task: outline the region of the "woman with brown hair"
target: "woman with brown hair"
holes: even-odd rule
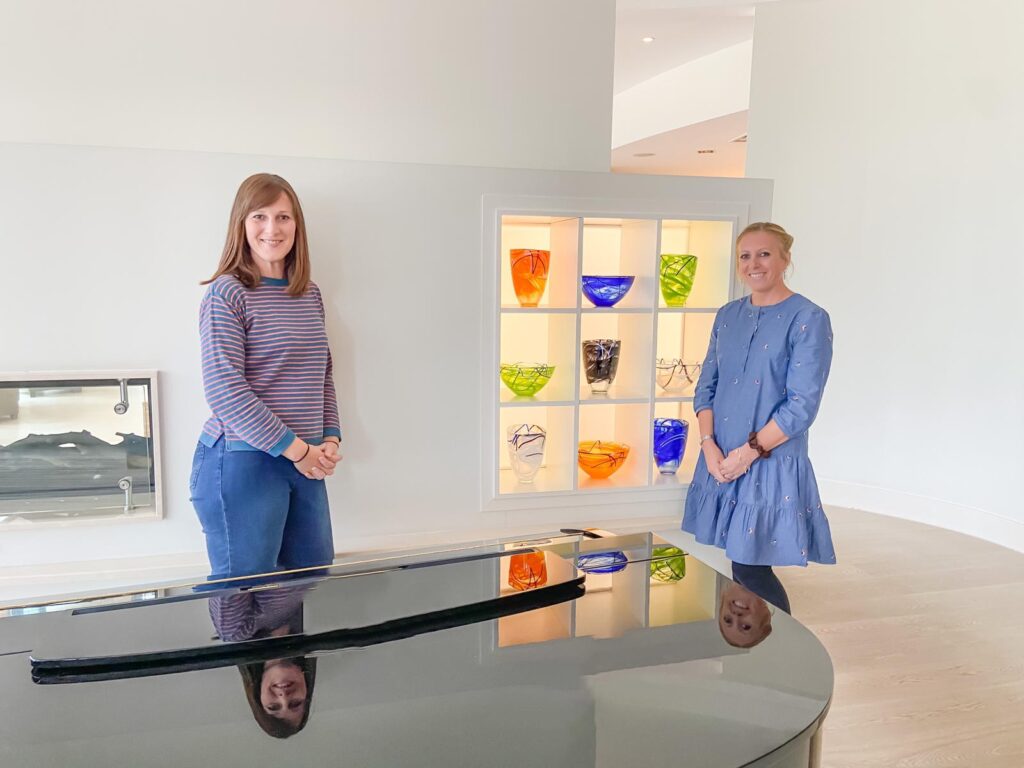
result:
[[[236,194],[222,256],[199,309],[204,391],[212,413],[203,428],[193,460],[190,482],[191,498],[203,527],[213,579],[330,564],[334,553],[328,499],[323,481],[338,463],[341,436],[322,297],[311,277],[308,244],[302,208],[292,186],[278,175],[257,174],[244,180]]]
[[[275,659],[240,665],[239,669],[246,698],[255,720],[266,733],[276,738],[286,738],[302,730],[309,719],[316,673],[316,660],[313,656]],[[247,590],[211,598],[209,602],[209,612],[218,636],[222,641],[236,643],[250,640],[301,634],[303,627],[303,600],[309,586],[294,586],[260,590]]]

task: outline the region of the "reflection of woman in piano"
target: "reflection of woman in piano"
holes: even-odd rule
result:
[[[302,730],[308,722],[316,674],[316,659],[312,657],[299,657],[247,664],[239,666],[246,698],[256,721],[265,732],[277,738],[287,738]],[[211,618],[221,640],[233,642],[302,633],[304,587],[286,587],[275,589],[243,592],[210,598],[209,605]]]
[[[748,648],[758,645],[772,633],[772,619],[771,610],[764,600],[735,582],[723,580],[726,586],[722,589],[718,614],[719,628],[723,638],[733,647]]]

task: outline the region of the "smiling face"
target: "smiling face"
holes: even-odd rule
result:
[[[737,247],[738,269],[741,278],[754,294],[770,295],[785,290],[784,279],[784,272],[790,261],[789,254],[783,250],[783,245],[778,236],[768,231],[752,231],[741,237]]]
[[[738,584],[732,583],[723,590],[719,610],[719,629],[724,639],[731,645],[742,648],[754,647],[771,634],[771,613],[766,602]]]
[[[265,712],[273,717],[283,720],[293,725],[298,725],[302,720],[305,713],[307,689],[305,677],[302,671],[296,664],[282,660],[274,660],[266,663],[260,687],[260,702]]]
[[[246,215],[245,222],[246,238],[253,261],[263,277],[284,278],[286,259],[295,244],[296,224],[292,203],[288,195],[284,192],[271,204],[251,211]]]

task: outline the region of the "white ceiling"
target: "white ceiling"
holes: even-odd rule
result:
[[[631,7],[639,4],[642,0],[619,0],[617,8],[614,77],[614,92],[618,94],[660,73],[728,47],[752,39],[754,6],[749,2],[721,7],[672,7],[680,4],[664,0],[657,5],[666,7]],[[644,36],[654,36],[654,42],[646,44],[641,41]]]
[[[753,38],[755,5],[773,0],[617,0],[614,78],[614,92],[618,94],[665,71]],[[744,176],[745,144],[730,143],[732,139],[746,132],[748,112],[744,111],[673,130],[618,148],[612,152],[612,168],[615,172],[718,176]],[[698,154],[697,149],[714,148],[715,154]],[[644,36],[655,37],[655,42],[646,44],[641,41]],[[637,153],[654,153],[654,157],[636,158]]]
[[[748,111],[743,111],[662,133],[612,150],[611,164],[613,172],[623,173],[662,174],[696,176],[743,177],[745,172],[746,144],[731,141],[746,132]],[[635,157],[639,153],[654,153],[654,157]],[[697,149],[714,149],[713,153],[699,153]]]

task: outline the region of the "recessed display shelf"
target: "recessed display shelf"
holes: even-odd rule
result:
[[[733,264],[733,240],[739,218],[717,219],[545,214],[500,213],[499,251],[494,256],[497,296],[498,350],[501,362],[545,363],[556,368],[548,383],[533,397],[518,397],[500,382],[497,404],[493,498],[542,499],[549,496],[616,494],[642,490],[680,491],[690,482],[698,451],[698,429],[692,407],[694,382],[688,380],[662,388],[656,380],[656,362],[677,360],[689,367],[704,360],[715,312],[738,293]],[[529,483],[517,478],[506,455],[506,426],[514,421],[532,422],[548,431],[543,464]],[[691,425],[683,458],[677,474],[661,475],[654,461],[654,417],[681,418]],[[697,262],[686,306],[668,307],[661,287],[662,253],[696,255]],[[578,446],[588,440],[629,445],[628,455],[608,477],[592,477],[579,464]],[[523,274],[513,277],[513,260],[524,248],[546,251],[531,264],[530,284],[523,290]],[[633,277],[628,290],[621,294],[622,281],[587,280],[587,292],[583,292],[583,277]],[[538,306],[522,306],[524,294],[532,302],[540,285]],[[617,300],[612,307],[594,306],[594,301]],[[612,300],[599,292],[611,284]],[[678,289],[670,298],[679,301]]]

